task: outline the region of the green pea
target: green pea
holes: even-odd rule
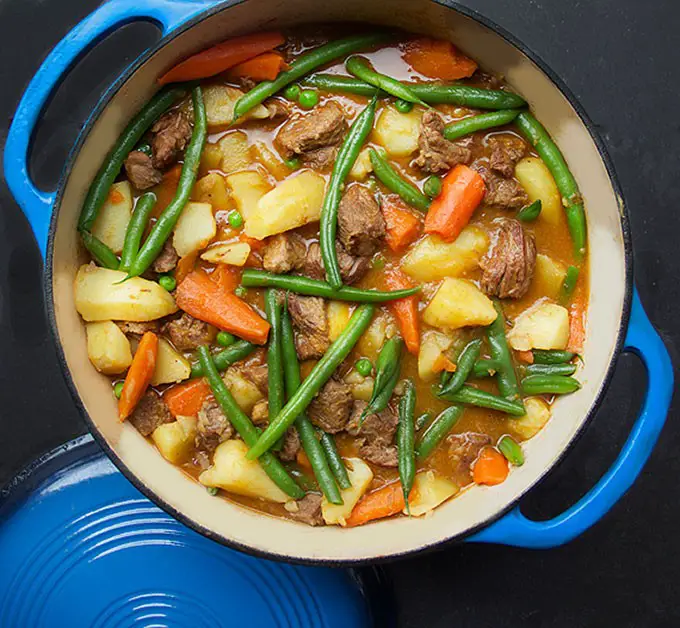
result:
[[[238,229],[243,226],[243,217],[238,211],[234,210],[228,214],[228,221],[231,227]]]
[[[370,360],[366,358],[362,358],[356,362],[355,367],[359,374],[365,377],[369,376],[372,372],[373,366]]]
[[[423,185],[423,192],[429,197],[433,199],[438,196],[441,192],[442,187],[442,183],[440,178],[434,175],[432,175],[426,179]]]
[[[235,288],[234,293],[237,296],[241,298],[245,297],[247,293],[247,289],[243,286],[240,285]]]
[[[291,101],[297,101],[301,93],[301,89],[299,85],[295,84],[291,84],[284,89],[283,94],[285,98]]]
[[[171,275],[161,275],[158,280],[159,285],[167,291],[171,292],[176,289],[177,284],[176,279]]]
[[[397,99],[394,104],[395,108],[401,113],[407,114],[414,108],[414,104],[405,100],[401,99]]]
[[[114,394],[116,398],[120,399],[122,392],[124,384],[124,382],[123,381],[119,381],[114,384],[113,389]]]
[[[291,170],[296,170],[300,167],[301,163],[301,161],[299,157],[292,157],[292,158],[284,160],[285,165]]]
[[[218,494],[219,490],[217,487],[206,487],[207,492],[212,496],[216,496]]]
[[[310,90],[304,90],[299,94],[298,101],[299,105],[304,109],[311,109],[315,107],[319,102],[319,97],[316,91]]]
[[[224,331],[219,331],[216,337],[216,343],[223,347],[228,347],[232,345],[236,340],[235,336],[229,333]]]

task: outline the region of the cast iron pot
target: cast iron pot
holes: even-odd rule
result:
[[[45,295],[49,318],[65,375],[77,406],[101,446],[130,481],[152,500],[189,526],[222,543],[271,558],[310,563],[350,564],[404,556],[463,539],[538,548],[560,545],[574,538],[602,517],[633,483],[652,450],[666,417],[673,386],[671,362],[661,340],[651,326],[634,291],[631,242],[623,200],[605,148],[577,102],[560,81],[533,53],[501,28],[457,3],[416,0],[318,2],[314,0],[254,0],[223,2],[192,0],[110,0],[78,25],[52,51],[26,90],[12,123],[5,149],[5,177],[34,229],[39,246],[45,255]],[[587,339],[581,391],[557,401],[549,424],[526,445],[526,465],[514,470],[501,486],[471,488],[424,518],[400,518],[348,530],[336,527],[315,528],[263,515],[223,499],[214,499],[202,487],[166,461],[130,424],[119,424],[109,379],[97,373],[87,358],[84,326],[74,307],[73,279],[82,260],[75,224],[91,179],[127,122],[156,91],[155,79],[178,60],[233,35],[301,23],[349,20],[385,24],[452,40],[483,66],[505,76],[512,87],[523,95],[561,148],[581,188],[587,207],[591,281]],[[162,40],[127,69],[105,94],[80,134],[55,192],[38,191],[28,175],[27,157],[32,131],[47,99],[77,57],[118,26],[137,19],[152,19],[164,32]],[[564,455],[599,406],[620,352],[637,352],[648,371],[647,393],[640,414],[618,459],[592,490],[566,512],[551,521],[535,522],[523,517],[516,504]]]

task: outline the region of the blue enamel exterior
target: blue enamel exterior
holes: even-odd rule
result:
[[[467,540],[474,542],[495,543],[528,548],[549,548],[567,543],[601,519],[632,485],[649,457],[667,416],[673,389],[673,370],[668,353],[661,339],[650,323],[635,291],[625,350],[638,354],[648,371],[648,385],[643,407],[623,450],[614,464],[591,491],[566,512],[550,521],[534,522],[523,516],[518,507]],[[47,99],[67,70],[82,53],[119,25],[137,19],[150,19],[158,23],[166,34],[216,2],[209,0],[155,0],[141,4],[136,0],[110,0],[75,27],[52,51],[29,85],[20,103],[9,132],[5,148],[5,175],[11,190],[30,222],[43,255],[46,251],[47,233],[55,195],[38,190],[30,180],[27,164],[28,149],[34,127]]]

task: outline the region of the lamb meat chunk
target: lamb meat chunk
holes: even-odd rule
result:
[[[156,333],[158,333],[160,328],[160,324],[158,320],[145,322],[123,321],[119,321],[116,323],[123,333],[127,335],[141,336],[145,333],[149,331]]]
[[[536,260],[536,248],[534,236],[525,232],[520,222],[514,219],[501,219],[497,221],[500,225],[494,244],[480,262],[480,266],[482,270],[481,286],[484,292],[491,296],[496,296],[502,299],[507,298],[519,299],[527,293],[534,273]]]
[[[296,331],[296,348],[300,360],[314,359],[321,358],[331,344],[328,333],[328,325],[324,300],[318,297],[290,294],[288,298],[288,306],[293,325]]]
[[[175,420],[165,402],[159,394],[150,388],[142,397],[128,420],[139,432],[143,436],[148,437],[158,427],[163,424],[172,422]]]
[[[328,433],[336,433],[345,429],[349,420],[353,399],[349,386],[343,382],[335,379],[330,379],[320,391],[308,408],[308,416],[313,423]]]
[[[268,366],[265,364],[254,365],[254,364],[240,366],[237,370],[250,381],[265,395],[268,393]]]
[[[433,109],[429,109],[423,114],[418,142],[419,146],[419,153],[414,163],[427,172],[436,173],[446,171],[460,163],[468,163],[472,157],[470,149],[448,140],[443,135],[444,121]]]
[[[287,117],[290,115],[290,108],[286,102],[278,98],[271,98],[264,102],[264,105],[269,113],[269,119],[279,119]]]
[[[278,453],[279,457],[282,461],[289,462],[295,460],[297,455],[301,448],[301,444],[298,432],[296,428],[293,426],[288,428],[284,434],[281,450]]]
[[[302,268],[304,264],[306,255],[306,248],[304,240],[297,234],[293,233],[281,233],[269,238],[263,253],[263,265],[265,270],[278,274],[285,273]]]
[[[151,157],[143,152],[135,150],[129,153],[124,163],[125,170],[128,178],[135,188],[139,190],[146,190],[161,183],[163,176],[159,169],[155,168]]]
[[[373,464],[385,467],[391,467],[393,468],[398,466],[398,454],[396,445],[391,445],[378,441],[368,441],[359,448],[359,454],[361,458]]]
[[[298,510],[294,512],[289,511],[288,514],[291,519],[312,526],[320,526],[325,524],[322,514],[321,506],[322,502],[322,496],[317,493],[309,493],[297,502]]]
[[[499,137],[492,137],[489,141],[489,146],[491,149],[491,155],[489,164],[491,170],[499,173],[504,177],[508,179],[514,177],[515,167],[516,163],[527,153],[527,145],[521,138],[514,136],[501,136]]]
[[[447,442],[449,446],[449,459],[455,466],[454,480],[461,486],[469,484],[472,478],[471,472],[471,468],[478,456],[482,448],[491,444],[491,439],[488,435],[474,432],[466,432],[459,434],[454,434],[447,437]]]
[[[188,144],[192,134],[192,127],[184,112],[179,109],[174,109],[162,115],[150,129],[153,135],[152,141],[153,164],[156,169],[164,169],[176,162],[180,154]]]
[[[335,161],[338,151],[338,145],[329,146],[323,147],[307,152],[302,155],[304,165],[315,170],[322,171],[329,169]]]
[[[511,210],[518,210],[528,203],[529,197],[517,180],[513,179],[506,179],[492,172],[486,167],[481,164],[475,167],[484,180],[486,188],[486,192],[483,201],[485,205]]]
[[[355,400],[347,430],[352,435],[362,437],[364,441],[359,450],[360,456],[371,463],[388,467],[396,467],[398,463],[396,446],[394,442],[398,421],[398,415],[391,406],[377,414],[368,414],[360,428],[359,423],[362,414],[368,404],[364,401]]]
[[[268,402],[266,399],[262,399],[255,404],[251,412],[251,420],[253,424],[259,427],[266,427],[269,422]]]
[[[208,451],[214,451],[219,444],[233,437],[236,432],[215,399],[211,397],[205,401],[198,413],[197,434],[195,442],[198,449]]]
[[[211,343],[215,338],[217,332],[216,328],[211,325],[193,317],[186,313],[182,313],[181,317],[173,320],[165,324],[162,331],[168,335],[175,348],[181,351],[192,351],[202,345]]]
[[[338,210],[338,237],[346,252],[354,256],[371,256],[377,251],[385,235],[386,227],[380,207],[372,193],[364,185],[354,184],[349,186],[343,195]]]
[[[284,124],[277,134],[275,141],[277,147],[284,158],[288,159],[296,155],[303,155],[321,148],[336,145],[341,141],[348,127],[343,110],[335,101],[330,101],[315,108],[307,114],[297,114]]]
[[[336,248],[341,276],[344,284],[351,285],[357,282],[364,277],[370,268],[370,258],[366,257],[355,257],[346,252],[340,243],[336,241]],[[307,252],[306,258],[302,270],[303,274],[309,277],[326,281],[325,270],[319,244],[315,242],[311,244]]]
[[[179,260],[179,256],[174,247],[171,239],[168,239],[159,255],[155,260],[152,266],[153,271],[157,273],[168,273],[175,269]]]

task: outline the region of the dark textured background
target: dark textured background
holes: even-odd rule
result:
[[[678,478],[680,474],[678,401],[653,455],[633,490],[593,529],[565,548],[536,552],[489,546],[460,545],[439,553],[390,565],[386,570],[394,585],[401,626],[560,626],[679,626],[680,560]],[[622,184],[632,224],[637,284],[650,317],[664,337],[677,364],[680,330],[675,313],[680,302],[678,239],[680,235],[680,124],[678,110],[680,3],[675,0],[467,0],[463,2],[506,28],[541,56],[573,90],[604,137]],[[41,262],[27,224],[0,178],[0,485],[37,455],[83,432],[85,427],[71,405],[45,325],[41,293]],[[555,515],[585,492],[613,460],[629,429],[642,395],[644,371],[632,356],[623,356],[603,408],[568,457],[523,503],[524,512],[539,519]],[[128,63],[158,37],[155,28],[145,23],[127,26],[96,49],[74,70],[45,113],[33,150],[32,167],[36,180],[45,187],[55,184],[69,146],[99,94],[123,64]],[[80,19],[98,4],[98,0],[0,0],[0,39],[4,55],[0,67],[0,144],[23,88],[50,48]]]

